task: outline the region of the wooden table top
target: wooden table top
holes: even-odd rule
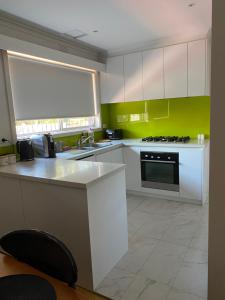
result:
[[[57,300],[100,300],[109,299],[104,297],[88,291],[82,288],[78,287],[75,289],[68,287],[68,285],[41,272],[35,269],[24,263],[18,261],[12,257],[4,254],[0,252],[0,277],[17,274],[33,274],[44,278],[50,282],[54,286],[57,296]]]

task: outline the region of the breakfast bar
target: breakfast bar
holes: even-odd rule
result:
[[[78,285],[93,291],[97,286],[128,250],[127,217],[125,180],[125,165],[119,164],[83,161],[70,161],[59,159],[37,159],[29,162],[22,162],[0,168],[0,187],[1,191],[0,212],[0,236],[9,231],[25,228],[34,228],[48,232],[60,239],[68,246],[76,261],[78,268]]]

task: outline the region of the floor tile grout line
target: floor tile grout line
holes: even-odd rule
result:
[[[150,277],[142,275],[140,273],[147,261],[152,255],[155,248],[161,242],[162,242],[176,246],[180,246],[185,247],[185,250],[182,259],[181,264],[175,274],[173,278],[168,286],[170,287],[165,299],[166,300],[169,296],[169,294],[173,287],[175,281],[181,268],[185,263],[185,257],[189,250],[193,250],[200,251],[204,253],[209,254],[202,249],[191,246],[191,244],[195,236],[197,236],[196,233],[198,230],[198,226],[202,224],[199,221],[199,224],[196,224],[196,227],[190,239],[186,246],[181,243],[174,242],[168,241],[163,239],[163,237],[166,232],[168,228],[164,229],[160,238],[150,237],[152,236],[146,236],[146,239],[151,239],[156,241],[156,244],[151,251],[140,268],[138,272],[134,273],[128,272],[126,273],[133,275],[133,277],[126,290],[125,294],[138,275],[148,278]],[[136,212],[143,213],[150,216],[158,216],[172,219],[169,222],[169,226],[171,226],[174,219],[178,218],[178,219],[183,217],[185,220],[185,214],[188,221],[188,212],[185,212],[185,206],[184,208],[185,203],[182,203],[179,207],[175,208],[177,212],[174,214],[168,213],[161,213],[153,211],[151,212],[147,211],[143,211],[140,207],[148,199],[143,199],[138,205],[129,212],[128,216]],[[197,221],[199,216],[203,221],[204,215],[197,209],[192,211],[194,216],[187,222]],[[138,233],[148,222],[144,223],[128,237],[132,244],[132,242],[138,234]],[[186,292],[188,294],[193,295],[198,297],[200,296],[194,293]],[[173,210],[169,206],[168,208],[163,208],[165,209]],[[194,262],[190,262],[190,264],[197,264]],[[127,271],[124,269],[119,269],[122,271]],[[161,200],[166,201],[168,205],[168,200]],[[204,297],[200,297],[203,300],[204,300]],[[155,281],[159,283],[161,281]],[[161,283],[165,285],[162,281]],[[183,291],[178,289],[177,289],[179,291]],[[204,222],[203,226],[206,223]],[[193,206],[194,208],[194,203]],[[132,221],[131,222],[132,225]]]
[[[194,296],[199,298],[201,300],[207,300],[207,296],[206,298],[204,297],[202,297],[196,294],[188,292],[183,291],[176,288],[171,287],[171,288],[166,298],[164,299],[167,300],[168,300],[169,294],[171,291],[171,290],[175,290],[181,293],[183,292],[184,293],[188,295]]]

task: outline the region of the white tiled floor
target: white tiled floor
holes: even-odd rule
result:
[[[184,204],[171,201],[135,196],[127,196],[128,212],[129,251],[119,262],[98,287],[97,292],[116,300],[203,300],[207,298],[207,271],[208,255],[207,251],[208,229],[208,204],[203,207],[190,204]]]

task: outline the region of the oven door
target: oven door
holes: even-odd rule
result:
[[[145,160],[141,160],[141,171],[142,183],[142,187],[157,189],[175,191],[179,192],[179,163],[175,161],[157,161]]]

